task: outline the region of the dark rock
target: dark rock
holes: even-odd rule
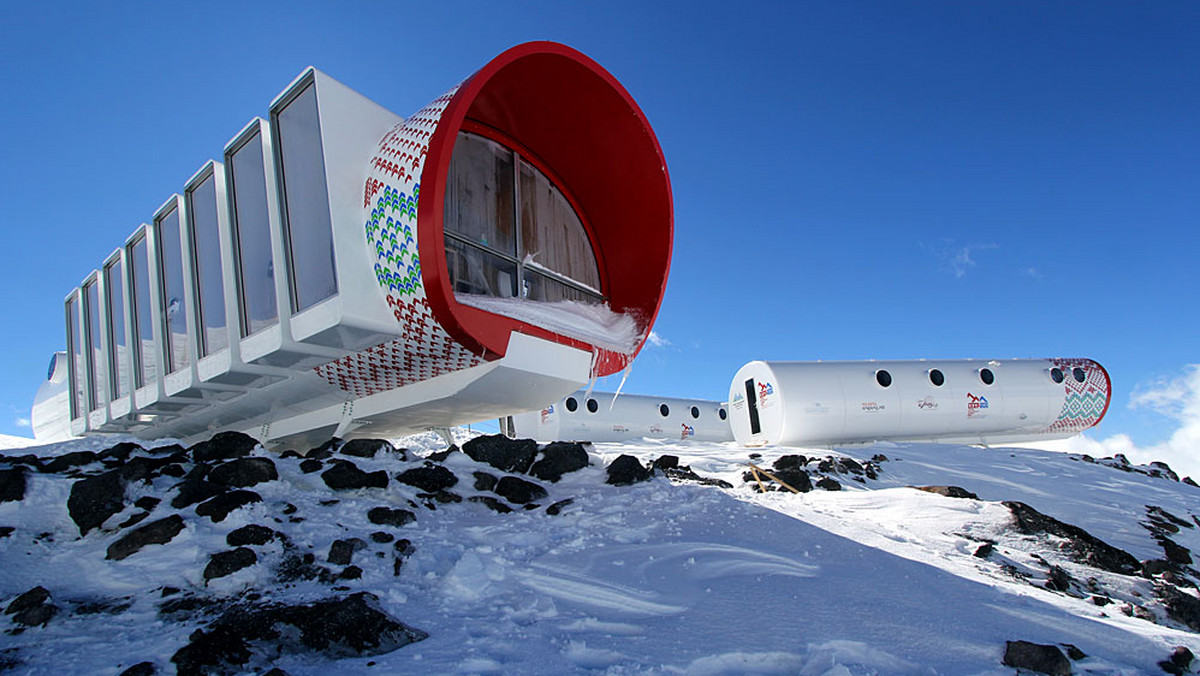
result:
[[[1155,593],[1162,602],[1164,608],[1171,619],[1188,627],[1194,632],[1200,632],[1200,599],[1178,589],[1172,585],[1158,584],[1155,588]]]
[[[1163,671],[1169,674],[1180,676],[1184,674],[1192,673],[1191,665],[1195,658],[1193,653],[1187,647],[1181,646],[1176,646],[1168,660],[1161,661],[1157,664]]]
[[[249,524],[230,532],[226,537],[227,544],[232,547],[240,547],[250,545],[263,545],[276,538],[277,533],[270,528],[254,524]]]
[[[662,470],[665,476],[674,482],[691,482],[698,483],[702,485],[715,486],[723,488],[732,488],[732,484],[722,480],[714,478],[700,476],[688,466],[679,467]]]
[[[861,464],[852,458],[838,458],[837,463],[840,473],[862,474],[864,470]]]
[[[397,449],[390,442],[380,439],[355,439],[345,443],[338,449],[338,453],[355,457],[370,458],[376,457],[380,453],[395,454]],[[404,453],[401,451],[399,459],[405,461]]]
[[[1045,585],[1045,588],[1052,591],[1067,592],[1071,589],[1071,584],[1074,580],[1064,569],[1059,566],[1051,566]]]
[[[114,459],[122,461],[126,461],[135,452],[145,452],[144,448],[136,443],[128,442],[121,442],[113,446],[100,452],[99,459]]]
[[[225,487],[211,483],[203,479],[194,478],[183,481],[176,485],[178,493],[171,501],[170,505],[178,510],[210,499],[226,491]]]
[[[293,551],[286,553],[275,572],[276,581],[282,583],[292,582],[298,580],[316,580],[328,584],[333,582],[335,578],[331,571],[321,566],[315,564],[315,557],[310,553],[300,555]]]
[[[1177,482],[1179,481],[1178,475],[1171,469],[1167,463],[1160,461],[1150,461],[1149,466],[1153,468],[1151,476],[1161,476]]]
[[[298,510],[297,506],[291,503],[285,503],[284,507],[280,512],[285,515],[290,515],[296,513]]]
[[[1060,644],[1066,651],[1067,657],[1074,661],[1085,659],[1089,656],[1076,646],[1072,644]]]
[[[4,469],[0,470],[0,503],[7,502],[15,502],[23,500],[26,492],[26,468],[19,466],[8,469]]]
[[[499,513],[511,513],[513,510],[505,504],[492,496],[473,496],[467,499],[472,502],[476,502],[484,504],[489,508]]]
[[[1025,641],[1008,641],[1002,661],[1003,665],[1020,669],[1024,669],[1053,676],[1071,676],[1071,665],[1067,658],[1057,646],[1036,644]]]
[[[381,525],[389,525],[399,527],[403,526],[416,520],[415,514],[408,510],[383,507],[375,507],[368,511],[368,519],[370,523]]]
[[[109,518],[122,510],[125,503],[125,481],[116,469],[98,475],[77,480],[72,486],[67,504],[69,514],[79,528],[81,535],[86,535],[88,531],[99,527]]]
[[[157,673],[157,667],[154,662],[145,661],[134,665],[121,672],[120,676],[155,676]]]
[[[117,526],[117,530],[128,528],[139,523],[149,516],[149,512],[143,511],[132,514],[129,518],[128,518]]]
[[[13,622],[27,627],[40,626],[44,626],[57,614],[58,610],[57,606],[49,603],[44,603],[26,608],[18,612],[13,615]]]
[[[664,471],[670,469],[675,469],[679,467],[679,458],[674,455],[663,455],[652,461],[651,466],[652,470]]]
[[[396,539],[393,534],[382,531],[377,531],[370,534],[370,537],[373,542],[384,544],[391,542]]]
[[[978,500],[979,499],[977,495],[960,487],[954,486],[916,486],[915,489],[951,498],[958,498]]]
[[[989,542],[980,545],[973,554],[974,557],[981,558],[987,558],[994,550],[994,544]]]
[[[134,505],[139,508],[148,511],[153,511],[161,502],[160,498],[149,496],[144,496],[135,500]]]
[[[15,528],[10,526],[4,526],[0,528],[0,538],[6,538],[10,536],[15,530]]]
[[[119,470],[123,478],[130,482],[141,481],[148,483],[164,467],[172,463],[169,458],[154,458],[139,456],[132,459],[120,466]]]
[[[350,461],[337,461],[334,465],[321,474],[326,485],[335,490],[349,490],[367,488],[386,488],[389,481],[387,473],[383,470],[368,473],[363,471]]]
[[[824,473],[836,473],[837,469],[837,465],[835,461],[832,457],[827,457],[818,461],[818,471]]]
[[[398,576],[402,569],[404,562],[416,551],[409,540],[405,539],[401,539],[395,543],[394,547],[393,572],[394,576]]]
[[[361,568],[355,565],[349,565],[344,568],[338,577],[342,579],[348,580],[361,579],[363,572]]]
[[[531,439],[512,439],[498,434],[494,435],[476,437],[464,443],[462,449],[472,459],[489,465],[503,472],[527,473],[530,468],[537,453],[537,443]]]
[[[439,465],[434,465],[410,469],[400,474],[396,478],[399,482],[416,487],[427,493],[434,493],[451,487],[458,483],[458,478],[448,469]]]
[[[243,490],[236,490],[215,497],[197,506],[196,513],[200,516],[208,516],[214,523],[223,521],[232,511],[246,505],[262,501],[262,497],[253,491]]]
[[[1102,596],[1097,595],[1093,595],[1090,599],[1095,606],[1103,607],[1109,605],[1113,602],[1110,598]]]
[[[1161,536],[1155,539],[1163,549],[1168,561],[1178,565],[1187,565],[1192,563],[1192,558],[1190,555],[1190,550],[1180,545],[1169,538]]]
[[[793,454],[782,456],[775,460],[772,467],[777,472],[785,470],[796,470],[801,468],[808,463],[806,456]]]
[[[60,473],[72,468],[86,465],[98,461],[99,457],[97,453],[90,451],[78,451],[64,454],[45,460],[40,470],[45,473]]]
[[[186,473],[183,467],[179,464],[169,464],[161,469],[160,474],[176,478],[184,477]]]
[[[321,460],[331,457],[342,443],[341,438],[333,437],[318,447],[310,450],[303,457],[314,459]]]
[[[787,468],[773,473],[775,477],[797,491],[804,493],[811,491],[813,487],[811,479],[807,472],[802,468],[798,466],[795,468]],[[765,480],[769,480],[769,477],[759,474]]]
[[[512,476],[506,476],[499,479],[494,491],[511,503],[523,505],[545,498],[549,494],[543,487],[535,483]]]
[[[240,667],[250,660],[252,654],[249,646],[237,629],[218,624],[209,631],[197,630],[190,638],[190,642],[174,654],[170,661],[176,665],[178,676],[209,676],[213,674],[230,674],[242,671]]]
[[[209,440],[198,443],[187,449],[193,460],[198,463],[232,459],[247,456],[259,444],[257,440],[243,433],[233,431],[219,432]]]
[[[305,457],[297,451],[293,449],[288,449],[281,452],[279,457],[282,459],[302,459]]]
[[[155,663],[149,661],[145,661],[134,665],[121,672],[120,676],[155,676],[158,670]]]
[[[841,490],[841,484],[835,480],[829,477],[823,477],[816,482],[815,486],[828,491],[837,491]]]
[[[547,514],[553,516],[560,514],[563,509],[572,504],[574,500],[569,498],[569,499],[562,500],[552,504],[546,509]]]
[[[206,581],[226,576],[257,563],[257,557],[253,550],[246,547],[238,547],[238,548],[213,554],[204,570],[203,574]]]
[[[647,480],[652,476],[650,472],[635,456],[624,454],[615,459],[608,467],[606,483],[613,485],[628,485]]]
[[[541,451],[541,457],[529,468],[529,474],[540,479],[553,482],[557,482],[565,474],[579,470],[588,466],[589,460],[588,454],[581,443],[555,442],[545,446]],[[672,457],[677,465],[678,459],[672,456],[663,456],[655,462],[669,463]]]
[[[1190,476],[1187,476],[1182,479],[1182,483],[1186,484],[1193,487],[1200,487]]]
[[[459,452],[459,448],[455,445],[451,445],[447,449],[429,454],[427,457],[428,460],[440,463],[444,462],[454,453]]]
[[[1193,523],[1181,518],[1158,506],[1146,505],[1147,513],[1152,522],[1163,527],[1167,524],[1172,524],[1177,528],[1172,532],[1178,532],[1178,528],[1186,528],[1190,529],[1194,528]]]
[[[107,560],[122,560],[150,544],[164,544],[169,542],[184,529],[183,519],[178,515],[172,515],[165,518],[149,523],[129,532],[108,547],[106,556]]]
[[[43,587],[37,586],[21,594],[8,605],[4,612],[10,615],[15,614],[30,608],[42,605],[50,599],[50,593]]]
[[[277,480],[278,475],[274,462],[268,458],[254,457],[236,459],[214,467],[208,476],[210,482],[232,487],[249,487],[260,483]]]
[[[883,454],[875,454],[871,459],[872,462],[877,463],[888,462],[889,458]]]
[[[354,553],[363,549],[367,546],[366,542],[358,538],[352,538],[343,540],[337,540],[332,543],[326,560],[333,565],[345,566],[349,565],[352,561]]]
[[[1014,517],[1014,528],[1019,532],[1029,535],[1044,533],[1056,536],[1067,540],[1067,547],[1077,561],[1114,573],[1132,575],[1141,571],[1141,564],[1135,557],[1094,537],[1079,527],[1059,521],[1041,513],[1021,502],[1006,501],[1002,503],[1009,508]]]
[[[319,460],[311,458],[305,458],[299,465],[299,467],[303,473],[308,474],[321,470],[323,467],[323,463]]]
[[[1142,562],[1142,571],[1144,575],[1148,577],[1161,574],[1169,571],[1173,568],[1172,563],[1164,559],[1150,559]]]
[[[492,491],[495,487],[499,479],[495,476],[485,472],[476,471],[472,473],[475,480],[474,486],[475,490],[482,491]]]

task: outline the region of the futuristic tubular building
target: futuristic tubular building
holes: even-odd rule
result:
[[[225,146],[221,162],[209,161],[65,299],[67,352],[56,356],[34,405],[34,428],[39,441],[105,431],[193,439],[217,429],[241,429],[263,440],[297,445],[331,436],[390,436],[537,409],[572,392],[592,378],[620,371],[634,357],[651,329],[665,290],[673,239],[673,200],[662,151],[643,113],[622,86],[593,60],[563,45],[538,41],[511,48],[408,119],[402,119],[313,68],[305,71],[270,105],[268,119],[255,118]]]

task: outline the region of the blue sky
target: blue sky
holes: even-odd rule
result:
[[[655,331],[664,344],[647,349],[634,365],[627,391],[722,398],[736,369],[749,360],[1088,356],[1106,365],[1115,383],[1115,401],[1096,437],[1125,434],[1142,446],[1167,441],[1199,392],[1188,389],[1200,337],[1195,259],[1200,249],[1200,4],[1189,2],[944,2],[664,3],[223,3],[3,3],[0,7],[0,127],[0,215],[9,261],[1,267],[4,373],[0,383],[0,433],[29,434],[21,424],[53,350],[63,348],[62,298],[188,179],[307,65],[315,65],[398,114],[407,116],[511,45],[534,39],[559,40],[593,57],[627,87],[654,126],[670,168],[676,207],[675,251],[668,292]]]

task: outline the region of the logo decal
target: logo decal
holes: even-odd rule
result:
[[[554,406],[552,405],[541,410],[541,423],[544,424],[546,423],[548,418],[554,413]]]
[[[967,393],[967,417],[984,417],[989,406],[987,399],[981,395],[977,397],[971,393]]]
[[[690,437],[694,437],[695,433],[694,427],[689,426],[682,423],[681,440],[685,440]]]
[[[916,402],[917,407],[922,410],[934,410],[938,408],[938,403],[932,396],[928,396],[922,399],[921,399]]]
[[[876,412],[886,410],[886,405],[878,402],[870,401],[872,402],[861,402],[861,410],[864,412]]]
[[[773,385],[767,382],[759,383],[759,404],[761,408],[765,408],[767,405],[767,397],[773,394]]]

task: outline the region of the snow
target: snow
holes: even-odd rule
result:
[[[471,294],[456,294],[456,300],[461,303],[496,314],[517,319],[562,335],[581,340],[596,346],[627,354],[633,353],[643,332],[635,318],[628,314],[613,311],[607,304],[570,301],[558,301],[550,302],[513,298],[503,298]]]
[[[378,595],[382,608],[430,637],[382,656],[322,662],[306,656],[282,656],[276,664],[290,673],[569,674],[1012,674],[1000,661],[1006,640],[1075,645],[1089,657],[1073,663],[1077,673],[1114,674],[1154,673],[1176,644],[1200,652],[1200,637],[1164,619],[1154,623],[1115,611],[1118,604],[1150,598],[1151,581],[1097,571],[1072,562],[1039,539],[1012,533],[1003,500],[1019,500],[1144,559],[1162,557],[1163,551],[1144,527],[1146,505],[1156,505],[1187,520],[1200,513],[1200,489],[1047,451],[924,444],[879,444],[849,453],[860,460],[884,453],[879,480],[860,483],[842,475],[842,492],[756,493],[741,479],[750,451],[732,444],[682,442],[595,445],[591,466],[548,485],[550,502],[574,499],[557,517],[538,509],[499,515],[471,501],[418,509],[417,521],[395,531],[417,548],[394,578],[389,547],[376,544],[354,556],[364,576],[338,584]],[[12,634],[9,616],[0,616],[0,654],[15,649],[23,662],[16,673],[67,672],[113,674],[146,659],[171,674],[170,658],[199,624],[165,621],[156,614],[164,586],[229,597],[254,587],[278,602],[306,602],[330,591],[316,582],[274,586],[269,561],[281,544],[259,548],[260,563],[206,585],[200,573],[210,553],[226,549],[225,534],[248,523],[269,524],[323,563],[331,541],[382,529],[366,521],[366,510],[379,505],[408,508],[418,490],[392,482],[387,489],[332,492],[314,475],[259,448],[279,467],[280,479],[252,487],[264,498],[215,524],[185,508],[186,530],[168,544],[151,546],[120,562],[105,561],[103,553],[120,532],[94,532],[81,538],[64,508],[71,479],[31,472],[25,501],[0,503],[0,525],[17,527],[0,545],[0,605],[39,583],[66,609],[87,601],[130,603],[126,612],[82,614],[63,611],[45,627]],[[604,485],[604,465],[624,452],[649,460],[669,452],[701,474],[726,479],[732,490],[656,479],[626,487]],[[1034,556],[1064,566],[1077,580],[1095,577],[1116,602],[1108,607],[1041,588],[1004,570],[1006,565],[1035,579],[1047,569]],[[122,439],[87,439],[36,449],[38,455],[104,448]],[[363,470],[398,473],[421,460],[353,459]],[[910,487],[955,484],[979,495],[979,500],[947,498]],[[437,435],[425,434],[397,442],[422,456],[443,447]],[[461,477],[483,468],[459,453],[443,463]],[[129,498],[164,493],[175,480],[159,478],[150,487],[134,483]],[[773,448],[756,462],[765,467],[785,453],[824,455],[829,452]],[[1171,536],[1177,543],[1200,552],[1200,527]],[[972,555],[983,539],[995,541],[996,555],[983,560]],[[164,500],[147,521],[176,512]],[[295,523],[280,515],[285,502],[296,506]],[[467,497],[477,494],[465,481],[451,489]],[[110,528],[132,514],[132,507],[106,522]]]

